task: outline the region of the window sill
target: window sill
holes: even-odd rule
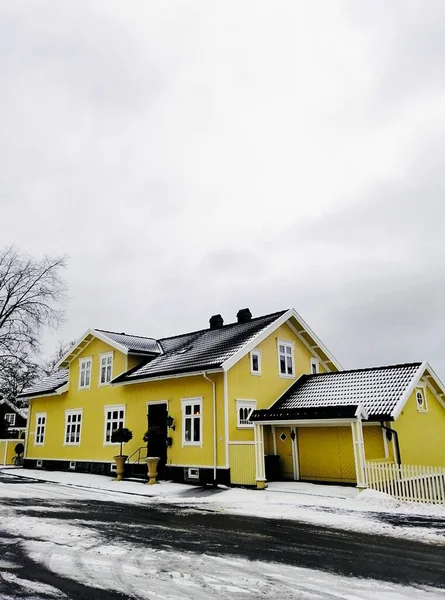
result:
[[[108,383],[100,383],[99,382],[98,387],[106,387],[110,386],[111,382],[106,382]]]
[[[254,376],[261,376],[262,374],[261,372],[257,372],[251,371],[251,375]]]
[[[422,413],[428,413],[430,412],[429,409],[419,409],[418,407],[417,412]]]
[[[62,445],[65,447],[69,447],[71,446],[78,447],[80,446],[80,442],[76,443],[72,443],[66,442]]]
[[[90,390],[91,388],[91,386],[86,387],[86,386],[82,387],[78,387],[78,391]]]
[[[200,442],[185,442],[185,440],[182,444],[182,447],[201,447],[204,445]]]
[[[237,429],[246,429],[253,430],[254,428],[254,424],[248,425],[237,424]]]
[[[292,375],[282,374],[280,372],[279,376],[280,378],[287,379],[295,379],[296,377],[293,373]]]

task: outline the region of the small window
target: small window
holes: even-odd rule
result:
[[[295,372],[294,363],[294,344],[291,342],[282,341],[278,340],[279,373],[281,377],[294,377]]]
[[[202,445],[202,398],[194,398],[190,399],[182,399],[183,435],[183,445]]]
[[[8,425],[9,426],[15,426],[16,418],[16,414],[14,413],[6,413],[4,417],[5,421]]]
[[[198,480],[199,478],[199,469],[197,468],[188,468],[187,475],[188,479],[194,479]]]
[[[36,413],[36,423],[35,440],[34,445],[43,445],[44,443],[46,427],[46,413]]]
[[[76,469],[76,462],[72,461],[70,461],[69,466],[69,470],[75,471]]]
[[[113,353],[110,353],[100,355],[100,368],[99,381],[99,385],[105,385],[109,384],[112,378]]]
[[[310,370],[311,374],[318,374],[319,372],[319,360],[315,358],[311,358],[310,361]]]
[[[256,400],[237,400],[237,428],[254,428],[254,423],[249,420],[251,414],[256,408]]]
[[[90,389],[91,380],[92,358],[84,358],[79,360],[79,389]]]
[[[42,468],[43,466],[43,461],[41,460],[37,460],[36,463],[36,467],[38,468]]]
[[[66,411],[65,416],[65,445],[80,445],[81,428],[82,418],[82,410],[76,411]]]
[[[254,350],[250,353],[250,357],[251,373],[253,375],[261,375],[261,352],[258,350]]]
[[[425,412],[428,410],[426,402],[426,399],[425,390],[421,388],[417,388],[416,391],[416,396],[417,410],[420,412]]]
[[[105,407],[105,428],[104,443],[108,445],[112,443],[111,440],[112,432],[121,427],[124,427],[125,415],[125,406],[115,406],[111,407]]]

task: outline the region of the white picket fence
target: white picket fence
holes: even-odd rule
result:
[[[445,504],[445,467],[433,467],[413,465],[399,465],[389,462],[367,462],[365,466],[365,473],[368,487],[391,495],[400,500],[438,504]]]

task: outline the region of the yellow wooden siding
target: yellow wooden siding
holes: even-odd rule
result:
[[[382,428],[379,426],[363,426],[363,434],[365,449],[365,454],[366,460],[373,460],[378,459],[385,458],[385,453],[383,439]]]
[[[402,463],[412,465],[435,466],[445,466],[445,410],[431,390],[427,388],[426,400],[427,399],[428,412],[418,412],[414,390],[404,407],[401,414],[395,423],[391,423],[391,427],[398,431]]]
[[[163,400],[168,401],[168,411],[175,421],[175,430],[170,429],[169,434],[173,440],[173,445],[168,450],[168,465],[213,466],[213,409],[212,384],[201,375],[190,377],[176,378],[119,386],[99,386],[99,357],[101,353],[113,351],[113,377],[117,376],[126,366],[126,356],[99,340],[94,340],[71,364],[69,392],[58,396],[31,399],[27,458],[53,459],[75,461],[98,461],[111,462],[118,451],[118,445],[104,445],[104,430],[105,406],[125,405],[125,424],[133,433],[133,438],[124,448],[125,454],[130,455],[144,444],[142,438],[147,428],[147,402]],[[202,446],[182,446],[182,415],[181,398],[202,397],[202,425],[203,441]],[[217,421],[217,465],[225,467],[224,399],[222,374],[210,374],[216,383]],[[64,446],[65,410],[83,409],[80,446]],[[93,357],[91,387],[87,390],[78,390],[79,358],[88,356]],[[45,440],[43,446],[35,446],[36,413],[47,413]]]
[[[256,471],[255,466],[255,446],[252,444],[230,444],[229,448],[230,468],[230,473],[231,483],[241,485],[255,485],[255,475]]]
[[[298,429],[298,446],[300,475],[300,479],[325,481],[356,482],[356,476],[351,427],[308,427]]]
[[[237,420],[236,399],[249,399],[256,400],[258,409],[265,409],[270,407],[296,380],[303,373],[310,373],[310,358],[315,357],[287,325],[283,324],[262,342],[257,347],[261,354],[261,375],[252,375],[250,365],[250,352],[229,370],[228,375],[229,429],[229,439],[235,441],[254,441],[254,430],[237,429]],[[278,367],[278,339],[291,341],[295,344],[294,348],[295,370],[296,376],[292,378],[280,377]]]
[[[15,455],[15,446],[19,443],[23,443],[25,440],[11,439],[4,440],[0,440],[0,465],[13,465],[13,458]]]

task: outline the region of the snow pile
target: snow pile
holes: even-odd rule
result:
[[[389,509],[395,509],[401,506],[401,502],[395,498],[385,493],[370,489],[366,489],[359,494],[353,501],[372,510],[378,509],[382,510]]]

